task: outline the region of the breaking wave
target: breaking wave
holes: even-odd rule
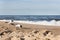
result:
[[[53,20],[49,21],[43,20],[45,21],[25,21],[19,20],[15,20],[12,22],[22,23],[31,24],[42,25],[49,25],[56,26],[60,26],[60,21]],[[11,22],[11,20],[0,20],[0,21]]]
[[[19,21],[15,20],[14,22],[23,23],[32,24],[43,25],[49,25],[56,26],[60,26],[60,21],[50,20],[52,21]]]

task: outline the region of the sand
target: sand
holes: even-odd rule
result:
[[[0,40],[60,40],[60,26],[55,26],[41,25],[36,25],[32,24],[20,23],[12,23],[4,22],[0,22]],[[16,27],[16,24],[19,24],[23,26],[21,27]]]

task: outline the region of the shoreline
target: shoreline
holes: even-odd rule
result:
[[[11,23],[12,21],[16,23],[21,23],[25,24],[23,23],[28,24],[39,25],[50,26],[60,26],[60,21],[50,20],[52,21],[45,21],[47,20],[43,21],[29,21],[17,20],[0,20],[0,21],[4,22],[8,22]]]
[[[60,30],[60,26],[53,26],[52,25],[50,26],[50,25],[35,25],[35,24],[27,24],[27,23],[16,23],[16,22],[13,22],[15,24],[16,23],[16,24],[19,24],[22,25],[22,27],[27,29],[47,29],[47,30],[50,30],[53,31],[54,33],[56,33],[56,34],[60,34],[60,31],[59,30]],[[4,21],[1,21],[0,25],[2,23],[3,26],[3,23],[5,24],[5,22]],[[6,25],[9,25],[10,23],[6,23],[6,25],[5,25],[6,26]],[[56,33],[56,30],[58,33]],[[15,27],[14,25],[13,26]],[[2,22],[3,22],[3,23]],[[13,28],[12,28],[13,29]]]

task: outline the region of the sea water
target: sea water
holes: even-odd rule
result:
[[[9,21],[14,20],[14,22],[23,23],[31,24],[44,25],[51,25],[56,26],[60,26],[60,15],[0,15],[0,21],[3,21],[1,20],[5,21]]]

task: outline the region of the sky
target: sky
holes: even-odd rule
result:
[[[0,0],[0,15],[60,15],[60,0]]]

